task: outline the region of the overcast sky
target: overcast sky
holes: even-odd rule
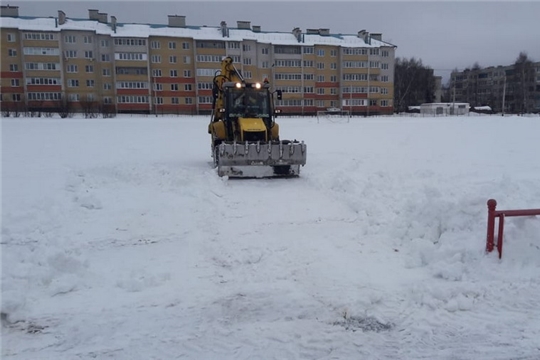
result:
[[[88,18],[88,9],[94,9],[116,16],[119,23],[140,23],[167,24],[169,14],[185,15],[187,25],[200,25],[217,26],[224,19],[230,27],[236,27],[236,20],[251,21],[251,25],[260,25],[263,31],[290,31],[295,27],[306,28],[330,28],[331,33],[355,34],[360,30],[365,29],[370,32],[383,34],[383,39],[397,46],[397,56],[419,58],[446,79],[451,69],[470,67],[477,61],[482,67],[513,64],[520,51],[525,51],[535,61],[540,61],[540,1],[509,1],[505,2],[469,1],[347,1],[343,2],[329,1],[272,1],[253,0],[241,2],[225,1],[187,1],[179,0],[167,2],[149,1],[48,1],[2,0],[2,5],[8,4],[18,6],[20,16],[57,16],[57,11],[62,10],[71,18]]]

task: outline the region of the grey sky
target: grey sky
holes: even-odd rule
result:
[[[330,28],[332,33],[354,34],[365,28],[368,32],[383,33],[383,40],[397,45],[397,56],[419,58],[446,79],[451,69],[456,68],[462,69],[478,62],[481,66],[506,65],[513,63],[521,51],[526,51],[533,60],[540,61],[540,1],[510,1],[506,2],[468,1],[394,1],[348,1],[344,2],[326,1],[297,1],[293,2],[252,0],[248,2],[218,1],[173,1],[169,2],[147,1],[47,1],[2,0],[2,5],[9,4],[19,6],[19,14],[23,16],[57,16],[57,10],[64,10],[69,18],[87,18],[90,8],[116,16],[119,22],[166,24],[169,14],[185,15],[187,25],[200,25],[217,26],[223,19],[234,28],[237,20],[251,21],[251,25],[260,25],[263,31],[290,31],[295,27],[306,28]]]

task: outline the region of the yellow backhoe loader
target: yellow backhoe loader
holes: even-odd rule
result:
[[[303,141],[291,140],[282,140],[279,136],[279,127],[275,120],[275,116],[278,111],[274,110],[274,94],[281,100],[281,91],[272,92],[267,80],[260,83],[246,82],[234,65],[231,57],[225,57],[221,63],[221,69],[215,76],[213,80],[213,107],[211,121],[208,127],[208,132],[211,136],[211,145],[213,160],[219,176],[247,178],[285,177],[298,176],[300,172],[300,167],[306,164],[306,145]]]

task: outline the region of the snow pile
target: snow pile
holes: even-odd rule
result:
[[[540,165],[537,161],[539,118],[513,117],[421,117],[351,118],[350,122],[319,121],[315,118],[280,118],[281,138],[304,140],[308,146],[308,162],[298,179],[234,180],[219,178],[211,167],[206,117],[123,117],[110,119],[2,119],[3,168],[2,179],[2,354],[6,359],[147,358],[234,359],[272,358],[479,359],[540,358],[540,314],[540,219],[536,217],[506,218],[504,259],[484,254],[488,198],[496,198],[500,209],[540,208]]]

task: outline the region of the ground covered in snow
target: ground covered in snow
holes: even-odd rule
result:
[[[344,118],[279,118],[282,138],[305,140],[309,158],[298,179],[237,180],[221,178],[212,170],[206,117],[124,117],[110,119],[2,118],[2,359],[509,359],[540,359],[540,218],[531,217],[506,219],[504,258],[485,254],[487,199],[496,198],[500,209],[540,208],[540,117],[479,116],[430,118],[412,117]]]

